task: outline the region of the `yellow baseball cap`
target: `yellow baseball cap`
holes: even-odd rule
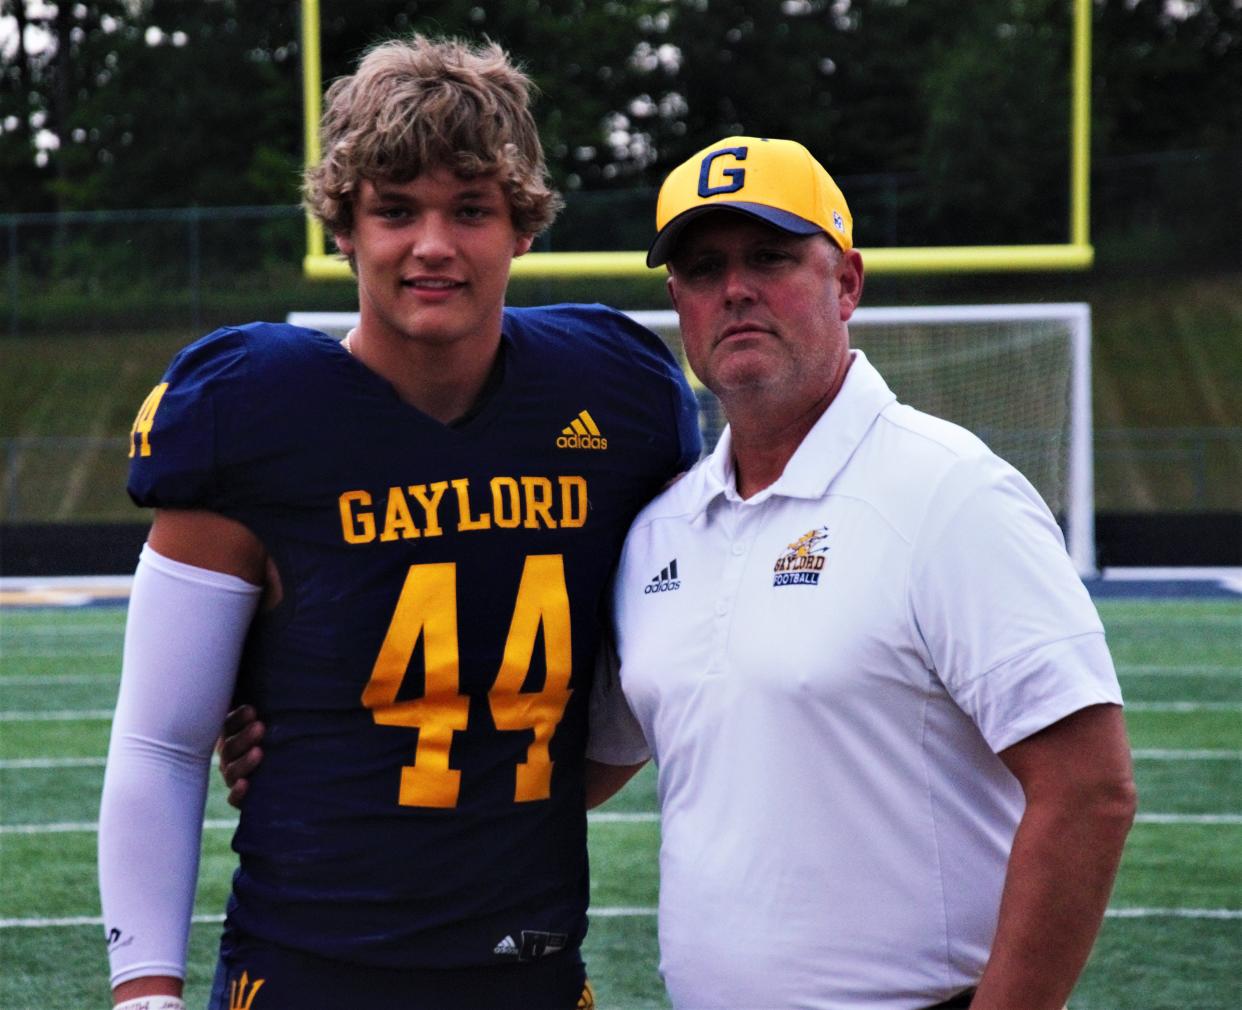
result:
[[[670,172],[659,191],[656,216],[657,234],[646,256],[647,266],[655,267],[668,262],[682,229],[692,220],[713,210],[727,209],[749,215],[790,233],[805,235],[823,232],[843,250],[852,248],[852,217],[842,192],[821,164],[800,144],[791,140],[730,136],[702,150]]]

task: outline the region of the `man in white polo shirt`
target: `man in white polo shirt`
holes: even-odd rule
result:
[[[1056,523],[1028,481],[969,432],[900,404],[862,352],[850,349],[847,324],[863,293],[863,268],[845,199],[820,163],[794,142],[730,136],[673,170],[661,190],[649,266],[667,263],[689,363],[721,400],[730,425],[714,452],[644,509],[629,533],[615,589],[622,685],[658,767],[662,830],[659,928],[662,971],[675,1007],[913,1010],[934,1006],[998,1010],[1056,1010],[1066,1002],[1098,931],[1136,804],[1120,692],[1097,613],[1068,559]],[[641,759],[643,747],[597,738],[593,757],[621,765]]]

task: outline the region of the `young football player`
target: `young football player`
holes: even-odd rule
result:
[[[306,200],[356,272],[361,321],[344,342],[283,324],[255,323],[218,330],[181,351],[141,408],[132,433],[130,495],[156,515],[136,573],[100,818],[100,884],[116,1005],[180,1007],[210,751],[232,697],[253,701],[265,720],[264,770],[252,780],[232,847],[238,855],[211,1006],[220,1009],[577,1008],[591,1001],[581,955],[588,899],[585,796],[603,797],[633,770],[584,761],[589,701],[598,726],[608,726],[611,698],[591,689],[607,584],[627,527],[641,505],[700,454],[695,401],[676,363],[657,337],[603,306],[504,307],[510,264],[552,220],[560,202],[548,187],[525,77],[498,47],[419,37],[380,44],[326,94],[321,162],[306,174]]]

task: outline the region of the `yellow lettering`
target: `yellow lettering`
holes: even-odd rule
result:
[[[548,478],[540,477],[522,476],[521,481],[524,490],[525,508],[525,517],[523,525],[527,528],[535,529],[539,527],[539,518],[542,517],[545,527],[555,529],[558,522],[551,516],[552,496],[552,484]]]
[[[477,520],[472,516],[469,498],[469,479],[462,478],[453,480],[451,483],[457,495],[459,511],[458,531],[465,531],[482,530],[490,528],[492,518],[484,512]]]
[[[493,514],[497,527],[515,529],[520,524],[520,499],[517,481],[510,477],[493,477],[490,483],[493,506]],[[506,508],[506,496],[508,500],[508,512]]]
[[[146,457],[151,456],[150,434],[154,425],[155,414],[162,398],[168,388],[169,383],[161,383],[154,387],[141,405],[131,429],[129,457],[133,459],[137,448],[139,456]],[[134,442],[137,436],[138,442]]]
[[[459,663],[456,598],[456,567],[451,562],[410,567],[388,629],[361,699],[377,724],[418,728],[414,765],[402,767],[398,799],[399,805],[450,808],[457,805],[461,772],[449,766],[453,735],[468,728],[469,698],[459,693]],[[425,686],[421,698],[397,699],[420,636],[423,641]]]
[[[354,544],[366,543],[374,540],[376,533],[374,518],[370,511],[359,511],[363,508],[369,508],[372,504],[372,497],[368,492],[359,490],[342,493],[338,500],[343,536],[346,542]],[[355,510],[354,506],[358,506],[360,510]]]
[[[588,507],[587,484],[584,477],[567,475],[558,477],[561,490],[561,517],[560,524],[562,528],[579,528],[585,525]]]
[[[462,772],[449,764],[455,735],[469,728],[470,698],[461,693],[455,563],[411,565],[361,701],[378,725],[418,729],[413,764],[402,766],[396,801],[401,806],[452,808],[458,803]],[[554,765],[549,746],[570,699],[573,654],[570,608],[562,555],[534,555],[525,560],[500,668],[487,697],[496,729],[530,733],[525,759],[516,765],[514,781],[514,802],[522,803],[549,799]],[[406,681],[420,638],[423,646],[423,683],[420,697]],[[528,685],[535,649],[542,642],[542,686]]]
[[[400,487],[390,487],[388,495],[384,528],[380,537],[381,541],[390,542],[399,538],[404,539],[416,538],[420,535],[411,515],[404,495]]]
[[[439,512],[449,487],[455,492],[458,508],[457,532],[489,530],[494,526],[502,529],[579,528],[585,526],[590,508],[587,479],[579,475],[562,475],[554,478],[528,475],[519,477],[497,476],[489,480],[491,510],[475,514],[471,503],[469,478],[387,488],[382,523],[371,493],[360,489],[340,493],[338,501],[342,534],[348,544],[363,544],[375,541],[390,542],[443,535]]]
[[[549,744],[571,696],[572,648],[570,612],[562,555],[535,555],[526,558],[500,670],[488,698],[495,726],[502,731],[533,730],[533,738],[527,750],[526,760],[517,765],[514,798],[517,803],[549,799],[554,761],[550,757]],[[525,688],[541,627],[545,676],[543,687],[536,692]]]
[[[448,487],[448,481],[439,481],[430,485],[431,497],[427,497],[427,485],[413,485],[408,488],[409,492],[417,501],[424,511],[425,516],[424,535],[428,537],[439,536],[443,533],[438,520],[438,507],[443,496]]]

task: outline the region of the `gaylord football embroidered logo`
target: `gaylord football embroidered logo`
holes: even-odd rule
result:
[[[774,586],[795,585],[817,585],[826,561],[825,555],[829,549],[828,540],[829,531],[827,525],[810,530],[788,546],[774,563]]]

